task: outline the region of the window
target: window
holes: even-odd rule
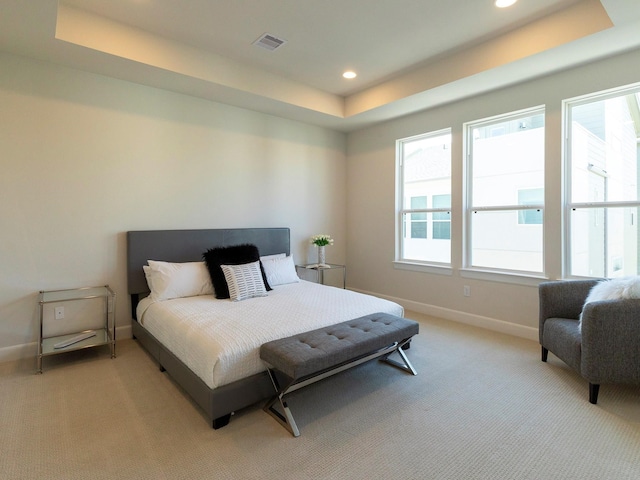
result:
[[[544,157],[544,108],[536,108],[466,124],[467,172],[467,191],[465,237],[466,244],[465,267],[511,271],[543,273]]]
[[[565,103],[565,114],[567,134],[566,151],[566,162],[567,181],[565,187],[566,269],[569,275],[592,277],[613,277],[639,274],[640,268],[638,215],[640,208],[639,181],[638,183],[640,152],[639,148],[640,128],[640,85],[629,88],[569,101]]]
[[[398,260],[404,261],[434,264],[449,264],[451,260],[451,133],[449,129],[397,141],[398,174],[399,234]]]

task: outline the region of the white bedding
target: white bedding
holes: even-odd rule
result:
[[[384,312],[403,317],[403,307],[393,302],[364,294],[305,281],[295,283],[274,287],[267,297],[252,298],[238,302],[217,299],[212,295],[206,295],[155,302],[149,298],[142,299],[137,308],[137,317],[140,324],[169,349],[212,389],[263,371],[265,367],[259,357],[259,348],[263,343],[377,312]]]

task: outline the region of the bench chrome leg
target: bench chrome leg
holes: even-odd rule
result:
[[[398,344],[396,349],[381,358],[380,360],[410,373],[413,375],[417,375],[417,372],[409,360],[405,352],[404,353],[403,345],[407,344],[412,339],[408,339]],[[404,363],[401,363],[388,357],[393,353],[398,353]]]
[[[287,392],[287,388],[281,389],[275,375],[269,367],[268,372],[275,390],[279,393],[275,396],[264,405],[263,410],[270,415],[284,427],[295,437],[300,436],[300,432],[288,406],[286,401],[283,401],[283,395]],[[279,401],[283,414],[282,414],[274,408],[275,403]]]

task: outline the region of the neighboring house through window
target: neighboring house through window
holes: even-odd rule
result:
[[[518,205],[535,206],[544,204],[544,188],[536,188],[534,189],[524,189],[518,190]],[[543,220],[542,211],[537,208],[534,210],[522,210],[518,212],[518,224],[522,225],[526,224],[535,225],[543,225]]]
[[[427,215],[426,211],[420,212],[415,212],[417,210],[426,210],[427,206],[427,196],[416,196],[410,198],[411,209],[415,213],[410,213],[408,216],[410,224],[410,238],[415,239],[427,239]]]
[[[450,212],[437,211],[432,213],[432,238],[443,240],[451,240],[451,217]],[[451,203],[451,194],[441,194],[432,196],[433,208],[445,208],[450,209]]]

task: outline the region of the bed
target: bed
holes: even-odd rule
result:
[[[380,311],[399,316],[403,315],[403,308],[396,303],[367,295],[301,280],[276,286],[264,296],[243,301],[220,300],[209,294],[159,301],[151,298],[144,268],[150,260],[180,264],[202,261],[204,252],[214,247],[227,247],[242,244],[251,244],[257,247],[261,256],[290,254],[290,232],[288,228],[252,228],[246,229],[127,231],[127,268],[128,290],[131,299],[133,336],[204,411],[213,428],[219,428],[227,424],[233,412],[271,397],[274,390],[263,363],[259,360],[259,348],[262,343]]]

